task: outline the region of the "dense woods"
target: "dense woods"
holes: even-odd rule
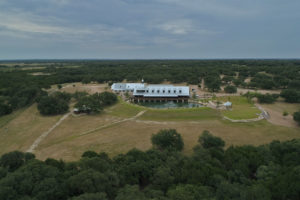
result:
[[[58,84],[76,82],[88,83],[92,81],[100,83],[109,83],[126,80],[130,83],[143,80],[148,83],[160,83],[164,81],[169,81],[173,83],[178,83],[185,82],[189,84],[201,85],[202,78],[205,82],[205,86],[210,91],[215,92],[220,90],[221,85],[227,86],[232,85],[245,88],[280,89],[285,89],[282,95],[289,102],[300,102],[300,60],[251,60],[148,60],[93,61],[39,61],[40,65],[29,65],[36,61],[24,61],[28,64],[28,68],[19,65],[11,66],[0,65],[0,115],[5,115],[19,108],[26,107],[34,102],[42,96],[45,96],[43,89],[50,88],[51,85]],[[235,92],[234,88],[229,87],[227,92]],[[252,78],[250,82],[244,82],[248,78]],[[43,75],[33,75],[38,72]],[[45,68],[37,68],[41,66]]]
[[[194,153],[188,157],[181,152],[183,145],[180,134],[173,130],[163,130],[152,136],[153,148],[144,152],[137,149],[133,149],[125,154],[121,154],[111,158],[105,153],[89,151],[84,153],[79,161],[71,162],[66,162],[49,158],[44,161],[37,160],[32,153],[12,152],[3,155],[0,159],[0,200],[17,199],[58,200],[68,199],[77,200],[160,200],[241,199],[249,200],[256,199],[266,200],[271,199],[277,200],[286,199],[300,199],[300,140],[293,140],[284,142],[274,141],[269,144],[256,147],[248,145],[244,146],[232,146],[225,149],[225,142],[221,139],[212,135],[209,131],[205,131],[199,138],[198,145],[194,147]]]

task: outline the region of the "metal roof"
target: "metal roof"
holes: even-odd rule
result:
[[[129,90],[133,90],[137,88],[144,87],[144,84],[142,83],[114,83],[111,87],[112,90],[117,91]]]

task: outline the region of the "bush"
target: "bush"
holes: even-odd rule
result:
[[[158,132],[158,133],[154,135],[153,134],[151,139],[153,146],[154,146],[161,150],[175,150],[180,151],[182,150],[184,145],[181,135],[174,129],[166,129]]]
[[[213,136],[209,131],[205,130],[204,130],[202,134],[199,138],[198,142],[200,143],[202,147],[207,149],[210,148],[215,147],[219,148],[223,148],[225,145],[225,143],[221,138]]]
[[[227,86],[224,88],[224,91],[227,93],[236,93],[237,92],[237,88],[234,86],[229,86],[231,85]]]
[[[278,97],[278,95],[274,94],[276,95],[267,94],[263,95],[265,94],[259,94],[255,95],[257,96],[259,103],[266,103],[271,104],[269,103],[274,103]]]
[[[296,112],[293,114],[293,118],[300,126],[300,111]]]

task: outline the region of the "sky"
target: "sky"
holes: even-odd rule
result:
[[[300,0],[295,0],[0,0],[0,60],[11,59],[203,59],[226,58],[300,58]]]

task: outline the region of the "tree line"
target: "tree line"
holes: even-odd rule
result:
[[[300,139],[282,142],[274,141],[269,144],[258,146],[245,145],[241,146],[232,146],[225,148],[225,142],[220,138],[216,137],[208,131],[204,131],[200,137],[191,155],[187,156],[182,153],[184,146],[181,136],[177,131],[172,130],[161,130],[150,138],[154,147],[146,151],[141,151],[137,149],[133,149],[126,153],[110,158],[106,153],[90,151],[84,152],[80,160],[72,162],[68,162],[49,158],[44,161],[36,160],[34,154],[15,151],[2,155],[0,159],[0,199],[7,200],[15,199],[60,200],[68,199],[73,200],[180,200],[210,200],[214,199],[221,200],[227,199],[264,200],[300,199]]]
[[[88,83],[92,82],[105,83],[121,82],[125,80],[129,82],[135,82],[143,80],[148,83],[160,83],[167,81],[174,83],[186,82],[188,84],[195,84],[201,86],[201,81],[205,79],[205,87],[209,90],[213,92],[219,91],[222,85],[226,86],[226,92],[231,93],[236,93],[236,87],[240,87],[256,89],[280,89],[287,90],[285,95],[290,97],[292,92],[296,97],[288,102],[300,102],[300,61],[298,60],[147,60],[136,60],[128,61],[124,60],[114,61],[61,61],[53,61],[48,65],[46,60],[40,64],[46,67],[44,69],[36,68],[32,64],[32,69],[23,70],[19,66],[9,67],[2,64],[0,70],[0,116],[8,114],[14,110],[28,106],[45,94],[44,89],[49,89],[51,85],[76,82]],[[48,75],[32,75],[37,72],[41,72]],[[248,83],[244,81],[250,77],[253,79]],[[27,65],[36,61],[25,61]]]

